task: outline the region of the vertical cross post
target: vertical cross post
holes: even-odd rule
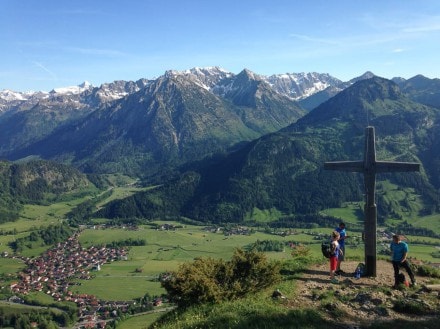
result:
[[[399,172],[420,171],[420,164],[411,162],[402,162],[376,161],[375,138],[375,134],[374,127],[368,126],[365,130],[365,148],[363,161],[347,161],[325,162],[324,169],[329,170],[334,170],[363,173],[364,177],[365,193],[365,205],[364,210],[365,218],[364,225],[365,247],[365,276],[376,276],[376,255],[377,233],[377,207],[375,201],[375,187],[376,173],[387,172]]]

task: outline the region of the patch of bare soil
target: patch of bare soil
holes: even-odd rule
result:
[[[413,321],[417,318],[423,319],[438,316],[440,309],[440,297],[438,291],[429,291],[424,287],[428,279],[416,275],[417,287],[403,287],[393,290],[394,278],[392,263],[378,259],[376,269],[377,277],[362,277],[356,280],[354,273],[359,261],[349,261],[343,262],[341,268],[346,273],[335,277],[339,280],[339,284],[334,284],[330,282],[328,263],[315,265],[305,272],[299,282],[295,297],[287,301],[289,307],[296,308],[309,308],[323,310],[329,319],[337,317],[343,328],[358,328],[374,321],[391,321],[396,319],[409,320]],[[424,315],[410,314],[396,311],[394,306],[399,300],[421,308],[425,311]],[[403,271],[408,280],[408,275]],[[333,297],[328,299],[329,294]]]

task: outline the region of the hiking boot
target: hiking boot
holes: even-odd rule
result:
[[[346,273],[342,270],[340,269],[336,271],[335,270],[335,274],[340,275]]]
[[[334,277],[331,281],[331,283],[337,284],[340,282],[336,279]]]
[[[412,282],[410,286],[412,287],[416,287],[417,285],[417,283],[416,282]]]

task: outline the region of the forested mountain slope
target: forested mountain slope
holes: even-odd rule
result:
[[[92,183],[88,180],[84,174],[69,166],[41,160],[39,161],[31,161],[23,163],[13,163],[5,161],[0,161],[0,222],[4,222],[16,220],[21,209],[24,203],[42,203],[49,202],[66,193],[80,190],[92,186]]]
[[[240,149],[221,158],[211,159],[187,166],[178,180],[169,182],[159,189],[110,204],[99,215],[114,217],[139,217],[154,218],[160,216],[184,216],[203,221],[221,222],[238,221],[251,218],[253,209],[277,209],[286,214],[305,214],[314,213],[327,207],[339,206],[345,200],[362,200],[363,188],[362,176],[355,174],[323,171],[323,162],[333,160],[359,160],[363,158],[364,144],[364,130],[367,125],[376,126],[377,148],[377,158],[381,160],[411,161],[422,162],[422,173],[402,173],[384,174],[380,179],[388,179],[402,187],[411,187],[421,198],[426,210],[433,211],[437,207],[435,189],[439,188],[434,167],[435,156],[428,159],[427,152],[437,147],[440,141],[431,139],[438,136],[439,110],[412,101],[401,93],[397,85],[389,80],[375,77],[371,79],[359,81],[324,103],[297,122],[278,132],[261,137]],[[399,211],[399,206],[379,201],[380,216],[387,216]]]

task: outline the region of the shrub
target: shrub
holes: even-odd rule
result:
[[[227,262],[225,280],[227,284],[227,288],[226,292],[227,298],[233,299],[247,295],[249,293],[255,292],[269,286],[280,279],[279,269],[279,264],[273,263],[269,263],[265,254],[253,251],[246,252],[238,248],[234,253],[231,261]]]
[[[440,271],[437,269],[431,266],[425,265],[421,265],[423,266],[418,266],[417,271],[417,272],[419,275],[433,278],[440,278]]]
[[[176,272],[172,272],[162,278],[161,283],[166,290],[170,299],[176,303],[181,307],[186,307],[194,304],[211,303],[218,303],[225,300],[236,299],[269,286],[280,279],[279,268],[278,263],[268,263],[266,256],[262,253],[251,251],[244,251],[238,248],[230,261],[217,260],[210,258],[201,258],[197,259],[192,263],[183,263]]]
[[[308,257],[310,254],[310,249],[308,246],[304,245],[298,245],[292,250],[291,255],[291,256],[295,258],[296,257]]]

